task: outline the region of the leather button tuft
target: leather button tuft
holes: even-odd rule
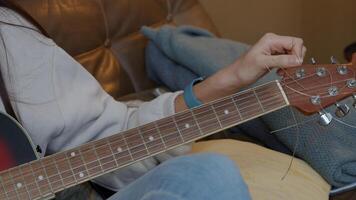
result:
[[[104,45],[106,48],[110,48],[111,46],[111,40],[107,38],[104,43]]]

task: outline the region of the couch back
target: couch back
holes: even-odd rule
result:
[[[137,92],[154,87],[154,83],[148,79],[145,72],[144,55],[144,51],[147,41],[139,32],[140,27],[144,25],[158,27],[164,24],[169,23],[179,25],[188,24],[206,28],[215,33],[217,33],[216,29],[200,4],[197,0],[49,0],[15,0],[18,4],[30,14],[49,34],[52,39],[80,62],[100,83],[107,92],[116,98],[130,93]]]

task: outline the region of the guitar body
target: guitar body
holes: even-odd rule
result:
[[[35,147],[29,136],[22,126],[12,117],[5,113],[0,112],[0,172],[38,159],[39,158],[36,152]]]

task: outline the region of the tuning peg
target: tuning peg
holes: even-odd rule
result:
[[[352,94],[354,95],[352,96],[354,100],[353,106],[356,110],[356,94]]]
[[[313,63],[313,65],[317,64],[317,63],[314,57],[312,57],[310,61],[312,65]]]
[[[329,125],[331,122],[333,118],[331,114],[327,112],[319,112],[320,117],[319,122],[320,125],[325,126]]]
[[[348,114],[350,110],[349,106],[345,104],[341,104],[341,105],[337,103],[335,104],[336,108],[335,115],[340,118],[344,117]]]
[[[331,56],[330,59],[332,64],[336,64],[339,63],[337,59],[336,60],[335,56]]]

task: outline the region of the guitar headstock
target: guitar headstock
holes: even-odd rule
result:
[[[324,108],[336,103],[352,95],[356,100],[356,63],[355,59],[352,63],[346,64],[307,64],[290,68],[284,68],[279,70],[278,73],[282,78],[281,83],[291,105],[295,107],[306,114],[312,114],[320,111]]]

